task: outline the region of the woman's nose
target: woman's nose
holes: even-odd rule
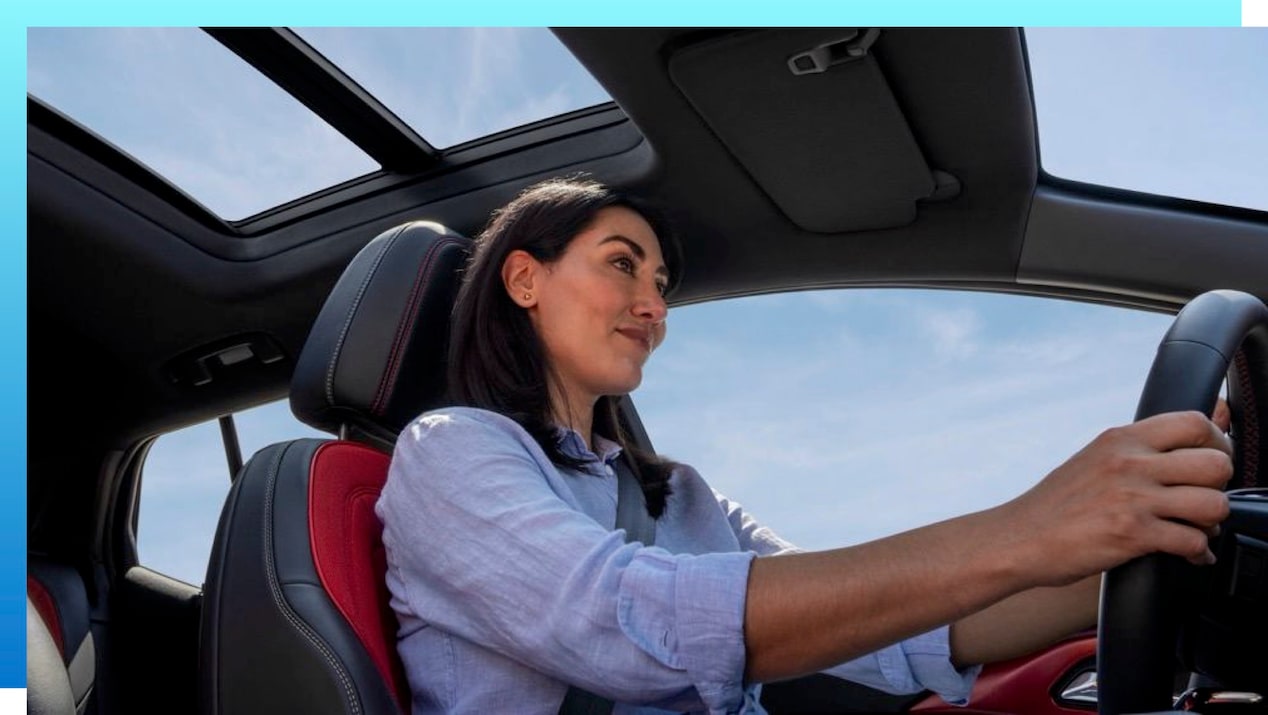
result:
[[[659,285],[654,284],[649,288],[645,288],[640,291],[639,298],[634,307],[635,313],[653,323],[663,322],[667,316],[667,305],[664,298],[661,294]]]

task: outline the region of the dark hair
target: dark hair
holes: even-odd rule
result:
[[[466,268],[453,311],[448,365],[450,397],[454,403],[496,411],[516,421],[530,434],[554,463],[578,469],[580,461],[562,453],[552,419],[547,362],[542,344],[525,310],[509,298],[500,273],[509,253],[522,249],[544,264],[558,260],[575,237],[587,228],[601,209],[618,206],[634,210],[648,222],[659,241],[670,276],[670,291],[680,275],[680,260],[666,220],[647,203],[593,181],[576,178],[558,178],[532,185],[494,214],[478,238]],[[601,396],[594,407],[593,431],[619,444],[639,479],[650,515],[660,517],[669,493],[668,479],[675,464],[633,445],[621,423],[617,398]]]

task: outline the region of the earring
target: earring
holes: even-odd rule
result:
[[[527,300],[531,300],[532,296],[531,293],[526,293],[523,295],[523,299],[527,301]]]

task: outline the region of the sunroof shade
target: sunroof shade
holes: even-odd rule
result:
[[[1268,46],[1268,28],[1099,28],[1028,28],[1026,34],[1034,91],[1043,169],[1058,177],[1168,196],[1264,210],[1268,210]]]
[[[303,28],[294,31],[436,147],[444,148],[564,113],[611,101],[608,95],[546,28]]]
[[[379,169],[378,164],[328,124],[205,33],[195,28],[32,28],[28,30],[28,91],[109,141],[227,220],[237,220]]]

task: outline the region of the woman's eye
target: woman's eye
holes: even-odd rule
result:
[[[618,257],[611,262],[619,269],[632,275],[635,271],[635,267],[633,261],[625,257]]]
[[[658,282],[657,287],[659,293],[661,297],[665,297],[667,293],[668,289],[668,283]]]

